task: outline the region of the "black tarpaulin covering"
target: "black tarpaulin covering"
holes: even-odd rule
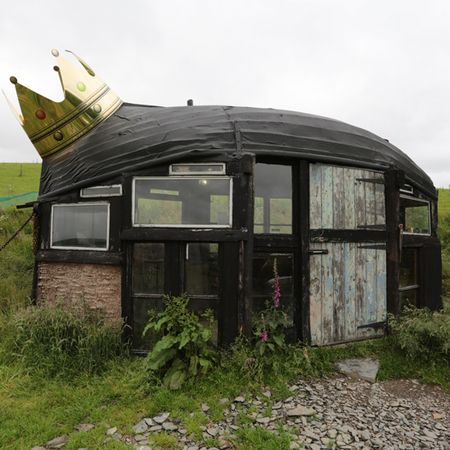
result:
[[[404,171],[409,181],[433,197],[437,195],[431,180],[408,156],[385,140],[365,130],[331,119],[297,112],[244,107],[214,106],[153,107],[140,105],[124,104],[114,115],[65,150],[44,160],[41,179],[40,198],[48,197],[76,188],[102,182],[118,174],[166,162],[176,161],[182,158],[232,154],[243,152],[280,157],[294,157],[384,169],[390,167],[398,168]]]

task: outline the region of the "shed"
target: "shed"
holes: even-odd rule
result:
[[[440,245],[437,236],[437,195],[431,179],[407,155],[386,140],[367,131],[333,119],[285,110],[224,106],[160,107],[122,103],[82,60],[76,68],[55,53],[66,96],[60,105],[37,95],[14,80],[22,109],[22,124],[43,158],[39,198],[34,205],[38,224],[33,296],[39,304],[63,302],[76,307],[81,303],[101,311],[108,319],[125,319],[130,328],[135,351],[145,351],[148,344],[141,338],[148,311],[161,308],[163,294],[188,294],[193,310],[213,309],[215,317],[215,340],[221,345],[230,344],[241,330],[250,331],[253,319],[271,293],[274,263],[281,279],[282,303],[290,318],[289,338],[314,345],[334,344],[384,335],[387,313],[397,314],[406,303],[433,309],[441,307],[441,272]]]

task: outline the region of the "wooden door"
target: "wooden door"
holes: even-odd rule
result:
[[[382,334],[386,316],[386,245],[384,191],[384,175],[374,171],[312,163],[310,167],[310,309],[309,316],[311,340],[311,345],[323,345],[349,341],[376,336]]]

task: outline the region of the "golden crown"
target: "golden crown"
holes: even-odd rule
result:
[[[67,147],[111,115],[121,106],[122,102],[82,59],[73,53],[68,51],[78,60],[81,65],[74,65],[60,56],[58,50],[53,49],[52,54],[57,60],[57,65],[53,68],[58,72],[65,96],[63,101],[55,102],[31,90],[18,82],[16,76],[9,79],[15,86],[22,114],[16,114],[22,126],[42,158],[46,157]],[[13,110],[13,106],[8,102]]]

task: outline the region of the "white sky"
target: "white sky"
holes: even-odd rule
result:
[[[167,106],[185,104],[189,97],[197,104],[242,105],[296,110],[335,118],[369,130],[389,140],[404,151],[430,175],[437,186],[446,187],[450,184],[450,3],[446,0],[415,1],[411,0],[174,0],[92,1],[16,0],[3,9],[0,18],[0,86],[12,100],[16,101],[15,90],[8,80],[14,74],[22,83],[51,98],[61,99],[61,89],[50,52],[52,48],[69,49],[79,54],[124,101]],[[39,156],[9,109],[5,100],[0,97],[0,161],[39,161]]]

